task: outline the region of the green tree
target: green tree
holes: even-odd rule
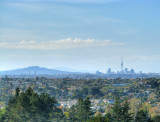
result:
[[[102,118],[104,117],[98,116],[97,117],[93,117],[93,118],[87,120],[87,122],[110,122],[108,120],[106,121]]]
[[[0,112],[0,121],[3,122],[5,119],[6,109],[1,109]]]
[[[38,94],[34,92],[32,88],[28,88],[26,91],[19,94],[19,91],[17,87],[15,97],[11,98],[6,109],[5,121],[15,121],[19,122],[24,121],[37,121],[42,122],[47,121],[51,121],[51,120],[56,118],[57,113],[61,113],[61,111],[57,109],[55,105],[57,102],[55,98],[54,97],[50,97],[48,94],[44,94],[38,95]]]
[[[79,98],[78,100],[77,109],[77,118],[82,122],[82,121],[84,118],[85,111],[84,107],[84,103],[83,98]]]
[[[141,111],[138,111],[135,119],[135,122],[146,122],[147,121],[147,117],[143,110],[139,110]]]
[[[116,96],[115,99],[114,106],[113,104],[112,111],[112,117],[114,121],[118,122],[122,120],[122,108],[120,104],[119,97],[120,96]]]
[[[132,114],[128,111],[130,111],[130,107],[127,99],[127,97],[124,102],[124,104],[122,108],[122,116],[121,114],[123,122],[129,122],[133,120],[132,115],[131,117]]]
[[[16,91],[16,95],[14,95],[18,97],[20,92],[20,90],[17,86]]]
[[[160,122],[160,116],[158,114],[156,117],[155,115],[152,119],[153,122]]]
[[[71,121],[75,121],[77,119],[76,116],[76,106],[74,105],[70,108],[69,113],[69,117]]]
[[[108,114],[105,114],[105,122],[111,122],[112,121],[112,117],[110,113],[106,113]]]
[[[91,102],[89,97],[87,97],[84,101],[83,98],[79,98],[78,101],[77,105],[76,106],[76,113],[77,119],[81,121],[83,120],[87,121],[86,120],[92,116],[90,115],[94,115],[93,114],[91,110]]]
[[[91,115],[93,115],[93,113],[91,109],[91,102],[89,97],[87,97],[84,101],[84,107],[85,111],[84,109],[85,113],[84,116],[85,120],[90,118]]]

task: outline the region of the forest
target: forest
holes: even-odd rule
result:
[[[18,79],[10,78],[4,77],[6,78],[1,79],[1,90],[3,90],[1,93],[1,106],[4,105],[4,107],[1,107],[0,114],[0,121],[5,122],[11,121],[24,122],[35,122],[33,121],[48,122],[61,122],[65,121],[68,122],[72,121],[79,122],[116,122],[120,121],[125,122],[160,122],[160,98],[159,100],[160,92],[160,79],[155,78],[143,79],[87,79],[73,79],[69,78],[57,79],[52,79],[41,77],[40,79],[39,77],[27,79]],[[73,101],[77,101],[73,104],[69,105]],[[113,101],[112,103],[107,101]]]
[[[131,121],[140,122],[156,122],[160,121],[160,116],[155,116],[152,118],[149,116],[148,111],[146,111],[142,108],[137,111],[135,118],[132,115],[135,113],[131,113],[130,108],[130,103],[129,103],[127,98],[121,103],[118,95],[115,98],[115,102],[112,107],[109,113],[107,111],[105,116],[103,116],[97,111],[96,113],[92,112],[91,107],[91,102],[89,96],[85,99],[81,98],[79,98],[77,104],[72,106],[68,111],[69,112],[64,112],[59,108],[56,107],[57,102],[55,98],[43,93],[39,95],[36,93],[34,91],[30,86],[25,92],[20,92],[19,88],[16,89],[16,93],[14,97],[10,99],[8,104],[7,107],[0,112],[0,120],[6,122],[10,121],[25,122],[34,122],[38,121],[38,122],[65,121],[74,121],[81,122],[85,121],[90,122],[116,122],[120,121],[125,122],[133,122]]]

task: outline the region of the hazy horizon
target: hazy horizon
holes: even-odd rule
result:
[[[146,72],[155,72],[159,73],[160,63],[160,19],[159,10],[160,12],[160,1],[156,0],[96,0],[19,0],[1,0],[0,5],[0,71],[15,69],[31,66],[39,66],[53,69],[57,67],[63,67],[78,70],[96,71],[97,70],[104,72],[109,68],[113,69],[113,71],[117,71],[121,69],[121,58],[124,57],[124,68],[133,69],[137,72],[141,71]]]

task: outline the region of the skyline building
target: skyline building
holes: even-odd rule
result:
[[[107,74],[111,74],[112,72],[111,73],[111,68],[109,68],[107,72]]]
[[[122,56],[121,65],[121,72],[123,72],[123,58]]]
[[[118,70],[116,74],[135,74],[136,73],[134,69],[132,67],[129,71],[129,69],[124,67],[124,63],[123,58],[122,56],[121,63],[121,70],[119,72]],[[110,68],[108,68],[107,73],[108,74],[114,74],[114,72],[110,70],[112,69]]]

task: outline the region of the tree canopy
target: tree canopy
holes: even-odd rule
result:
[[[30,87],[24,92],[20,92],[19,88],[16,89],[16,93],[14,97],[11,99],[10,100],[7,107],[6,106],[6,111],[2,118],[4,120],[0,120],[2,121],[6,120],[7,121],[15,121],[19,122],[24,121],[36,121],[40,122],[49,121],[52,119],[56,118],[57,112],[60,113],[62,112],[56,107],[57,102],[55,98],[53,97],[51,97],[47,94],[43,93],[39,95],[33,91],[34,90]]]

